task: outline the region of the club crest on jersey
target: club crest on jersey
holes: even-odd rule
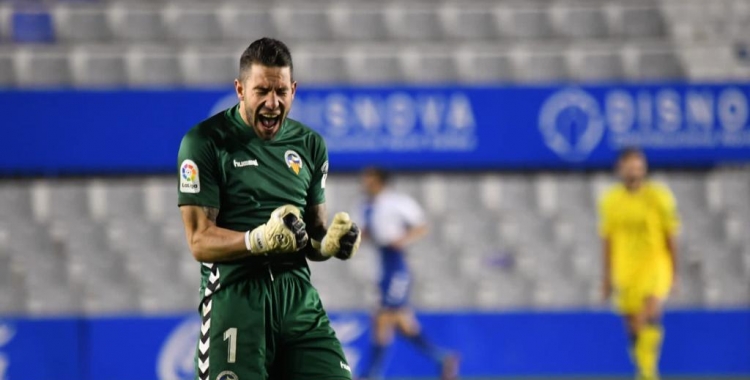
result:
[[[180,166],[180,192],[185,193],[199,193],[200,189],[199,170],[197,166],[194,161],[190,160],[184,160]]]
[[[302,166],[302,162],[301,158],[298,153],[292,150],[287,150],[285,153],[285,161],[288,167],[294,171],[298,176]]]
[[[216,379],[219,380],[239,380],[239,378],[236,373],[235,373],[231,371],[223,371],[218,375]]]

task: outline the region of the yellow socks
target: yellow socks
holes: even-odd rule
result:
[[[661,348],[663,333],[661,325],[646,324],[638,333],[633,352],[635,363],[641,378],[650,380],[658,378],[658,366]]]

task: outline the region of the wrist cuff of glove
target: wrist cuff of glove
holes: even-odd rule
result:
[[[246,250],[251,252],[252,251],[251,242],[251,231],[246,231],[245,235],[244,236],[244,240],[246,248]]]
[[[322,255],[326,257],[330,257],[334,256],[335,252],[332,253],[325,249],[325,239],[324,237],[323,242],[312,239],[310,240],[311,245],[315,250],[320,251]]]

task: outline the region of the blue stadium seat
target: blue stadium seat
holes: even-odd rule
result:
[[[51,14],[47,11],[43,9],[33,10],[18,10],[13,13],[11,21],[12,27],[12,38],[14,42],[21,43],[51,43],[55,41],[55,34]]]

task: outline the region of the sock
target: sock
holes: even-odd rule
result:
[[[387,350],[387,346],[376,344],[374,344],[371,349],[371,356],[369,364],[367,368],[363,373],[366,378],[370,380],[382,379],[385,367],[385,363]]]
[[[630,356],[631,360],[634,364],[636,363],[635,348],[636,350],[637,340],[637,333],[633,332],[629,332],[628,335],[628,339],[629,343],[628,352]]]
[[[648,323],[639,331],[636,342],[634,352],[635,359],[638,370],[641,376],[647,379],[655,379],[658,375],[658,364],[661,350],[661,346],[663,333],[661,325],[657,323]]]
[[[439,347],[428,341],[422,333],[420,333],[415,335],[406,337],[407,339],[426,355],[436,362],[440,363],[444,360],[447,355],[447,351]]]

